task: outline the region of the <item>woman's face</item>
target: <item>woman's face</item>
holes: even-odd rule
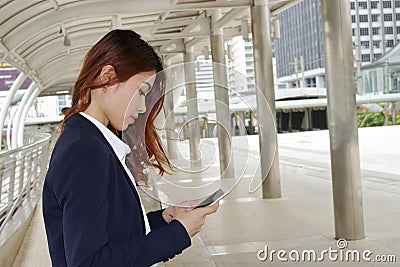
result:
[[[116,130],[123,131],[131,124],[135,123],[139,115],[146,112],[146,105],[145,98],[152,88],[156,77],[155,70],[151,72],[145,72],[139,73],[133,76],[126,81],[117,85],[108,88],[109,92],[105,100],[105,111],[110,123]]]

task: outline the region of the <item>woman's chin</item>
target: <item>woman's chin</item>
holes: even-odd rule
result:
[[[124,131],[128,128],[129,124],[128,123],[124,123],[121,128],[121,131]]]

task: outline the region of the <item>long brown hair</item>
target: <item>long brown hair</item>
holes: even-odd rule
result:
[[[171,164],[166,155],[154,124],[155,119],[162,109],[165,89],[165,79],[163,73],[163,68],[160,57],[156,54],[153,48],[136,33],[130,30],[113,30],[107,34],[90,49],[85,58],[81,70],[73,88],[72,99],[72,106],[66,114],[61,127],[62,133],[66,121],[72,116],[87,109],[91,102],[91,90],[124,82],[134,75],[144,72],[156,71],[157,75],[152,89],[148,96],[154,95],[149,102],[146,97],[146,106],[151,106],[144,115],[140,115],[136,123],[137,130],[141,125],[142,131],[138,130],[137,135],[145,143],[144,148],[149,162],[158,169],[161,175],[166,171],[165,167],[167,166],[171,168]],[[102,83],[97,79],[101,72],[102,68],[107,65],[110,65],[114,67],[116,74],[116,78],[106,83]],[[134,173],[136,181],[138,174],[142,170],[137,170],[138,164],[131,164],[135,168],[130,170]],[[121,138],[120,133],[113,131]],[[112,129],[110,125],[108,127]]]

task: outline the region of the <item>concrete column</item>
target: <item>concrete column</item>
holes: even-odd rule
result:
[[[317,76],[316,79],[316,87],[319,88],[325,88],[325,80],[323,76]]]
[[[396,125],[396,102],[393,102],[391,106],[392,106],[392,125]]]
[[[292,120],[293,115],[293,111],[291,110],[289,110],[288,123],[288,129],[289,131],[293,130],[293,125],[292,127],[293,122],[293,118]]]
[[[19,129],[17,139],[17,147],[20,147],[24,145],[23,140],[24,128],[26,119],[30,108],[34,101],[40,93],[40,90],[37,86],[35,90],[33,93],[32,93],[24,107],[19,124]]]
[[[177,159],[177,135],[175,131],[175,125],[174,106],[174,102],[173,93],[176,85],[173,81],[169,81],[170,87],[166,88],[165,96],[164,101],[164,105],[166,112],[166,126],[167,148],[167,152],[170,159]],[[166,72],[170,73],[174,69],[167,69],[171,67],[171,63],[168,59],[165,63],[167,68]]]
[[[28,88],[25,92],[20,102],[14,118],[12,122],[12,128],[11,145],[12,149],[13,149],[17,148],[18,142],[18,131],[23,130],[19,128],[20,126],[20,122],[22,115],[23,110],[29,98],[36,89],[37,87],[35,82],[32,82]],[[22,124],[22,128],[24,127]]]
[[[237,121],[238,119],[238,124],[240,132],[240,135],[246,135],[245,122],[244,116],[244,112],[242,111],[238,111],[240,112],[237,112],[238,117]]]
[[[309,109],[306,108],[304,111],[304,116],[302,122],[301,128],[305,130],[309,130],[310,129],[309,118]]]
[[[302,75],[301,80],[301,87],[307,87],[307,86],[304,74],[305,70],[304,61],[304,57],[302,56],[300,56],[300,60],[301,72]]]
[[[313,125],[312,114],[313,110],[312,108],[308,108],[309,123],[309,130],[312,130],[313,129]]]
[[[254,114],[251,110],[249,113],[249,126],[253,127],[254,125]]]
[[[2,139],[3,129],[6,116],[9,108],[12,102],[12,100],[15,94],[25,80],[27,76],[25,73],[21,72],[12,85],[8,93],[2,108],[1,107],[0,116],[0,139]],[[12,122],[10,119],[9,124]]]
[[[204,119],[204,138],[208,138],[209,137],[209,133],[208,120],[205,116]]]
[[[193,47],[186,47],[186,50],[184,54],[185,84],[186,88],[187,110],[188,121],[189,131],[189,139],[190,155],[191,163],[195,165],[201,164],[200,141],[200,131],[198,115],[197,96],[196,82],[195,73],[195,58],[194,54]]]
[[[220,9],[211,11],[212,33],[210,37],[212,54],[214,84],[216,112],[218,140],[220,164],[220,172],[222,177],[227,178],[234,178],[234,166],[232,158],[231,143],[230,130],[231,132],[231,122],[229,108],[229,102],[228,87],[224,44],[223,33],[223,29],[213,25],[222,17],[221,11]]]
[[[359,154],[356,99],[354,90],[355,86],[354,73],[350,11],[350,2],[339,0],[321,0],[322,19],[325,54],[325,62],[327,74],[327,97],[328,101],[327,110],[328,124],[330,139],[330,145],[333,189],[335,232],[336,238],[342,238],[353,240],[364,238],[364,228]]]
[[[276,128],[276,121],[275,98],[273,74],[272,51],[272,46],[269,21],[270,17],[270,12],[268,8],[268,0],[256,0],[251,8],[254,59],[255,75],[255,82],[258,87],[257,94],[257,113],[259,120],[259,128],[261,167],[261,173],[263,180],[262,188],[263,192],[263,198],[277,198],[281,197],[281,192],[278,147],[276,131],[271,131],[272,124]],[[276,142],[275,154],[270,154],[264,146],[268,147],[272,142]],[[272,121],[265,115],[270,112],[264,103],[264,99],[266,99],[273,115]],[[271,168],[267,164],[272,162]]]

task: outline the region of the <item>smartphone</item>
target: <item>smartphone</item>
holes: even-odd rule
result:
[[[198,205],[194,208],[198,208],[207,206],[211,206],[213,205],[223,198],[230,192],[228,188],[226,186],[222,186],[222,187],[208,197],[204,200]]]

